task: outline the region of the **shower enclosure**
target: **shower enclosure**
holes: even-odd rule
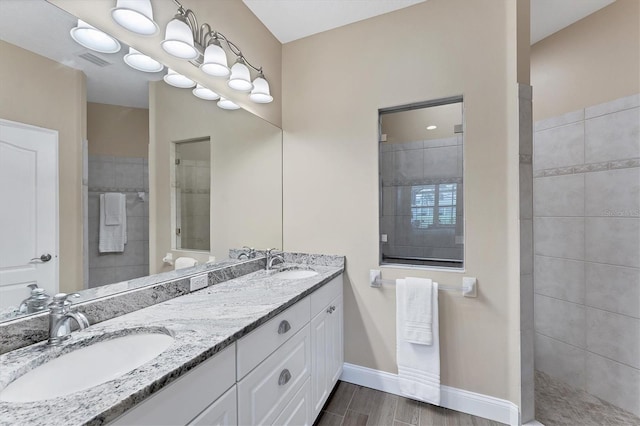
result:
[[[640,424],[640,293],[640,95],[634,95],[536,122],[534,126],[533,185],[534,247],[534,311],[536,390],[536,418],[546,425],[567,422],[585,424]]]

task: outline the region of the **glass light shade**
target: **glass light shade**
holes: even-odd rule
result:
[[[199,84],[193,90],[193,94],[197,97],[206,100],[215,100],[220,99],[220,96],[216,93],[209,89]]]
[[[161,63],[150,57],[141,53],[130,46],[128,54],[124,56],[124,60],[126,64],[135,69],[140,71],[152,73],[162,71],[164,67]]]
[[[198,52],[194,46],[193,34],[188,24],[183,20],[178,18],[174,18],[167,24],[165,32],[165,37],[161,44],[163,49],[169,54],[178,58],[190,60],[198,57]]]
[[[231,101],[225,98],[221,97],[219,101],[217,103],[218,107],[228,110],[236,110],[240,108],[238,105]]]
[[[249,96],[252,101],[258,103],[269,103],[273,101],[273,98],[270,94],[270,90],[268,82],[263,77],[259,76],[253,82],[253,88]]]
[[[240,91],[246,92],[250,91],[253,87],[250,77],[250,72],[248,68],[245,64],[240,62],[236,62],[231,69],[231,75],[228,82],[227,81],[228,86],[235,90]]]
[[[194,81],[183,75],[178,73],[172,69],[168,69],[167,74],[163,78],[166,83],[175,87],[180,88],[191,88],[197,85]]]
[[[126,29],[137,34],[148,36],[156,34],[159,28],[153,19],[153,14],[150,0],[117,0],[116,7],[111,10],[111,14],[114,21],[121,26]]]
[[[119,42],[114,38],[79,19],[78,19],[78,25],[70,30],[70,34],[74,41],[87,48],[102,53],[115,53],[119,51],[121,47]]]
[[[226,54],[220,45],[210,44],[205,50],[203,63],[200,67],[203,72],[211,76],[224,77],[228,76],[230,72],[228,67]]]

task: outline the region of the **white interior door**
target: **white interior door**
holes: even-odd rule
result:
[[[9,306],[16,306],[29,295],[30,289],[26,286],[34,283],[43,288],[50,294],[58,293],[58,132],[56,131],[0,119],[0,311]]]

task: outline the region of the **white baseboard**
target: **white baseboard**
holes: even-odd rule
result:
[[[509,401],[443,385],[441,389],[441,406],[453,410],[515,426],[520,426],[518,406]],[[397,380],[397,375],[351,364],[345,362],[340,380],[401,396]]]

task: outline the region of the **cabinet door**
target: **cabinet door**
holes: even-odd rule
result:
[[[327,379],[328,393],[332,390],[334,386],[337,382],[342,372],[344,360],[343,327],[343,311],[342,294],[333,300],[330,305],[330,312],[328,322],[328,326],[329,332],[328,337],[331,341],[327,346],[328,353],[327,354],[328,363],[327,368]]]
[[[235,385],[216,401],[207,408],[188,425],[190,426],[237,426],[237,408],[236,387]]]
[[[303,386],[284,409],[279,416],[274,422],[274,426],[309,426],[313,424],[311,413],[312,410],[310,397],[310,381],[309,378]]]
[[[329,309],[328,306],[313,318],[311,322],[311,362],[312,366],[311,370],[312,378],[311,382],[312,392],[313,411],[312,413],[314,418],[318,415],[328,396],[329,392],[328,378],[329,374],[328,368],[327,349],[332,339],[329,335]]]

